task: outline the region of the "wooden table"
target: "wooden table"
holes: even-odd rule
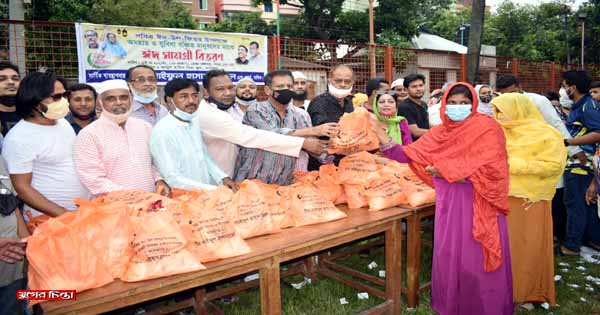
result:
[[[406,288],[402,288],[406,296],[408,307],[413,308],[417,307],[419,303],[419,295],[421,291],[427,290],[430,286],[430,281],[421,285],[419,281],[421,261],[422,243],[422,219],[435,215],[435,204],[414,208],[406,208],[412,213],[407,219],[407,230],[406,235],[407,245],[406,256],[407,254],[406,267]],[[342,273],[380,286],[384,285],[383,280],[345,266],[336,263],[335,260],[357,253],[363,250],[373,248],[382,244],[382,241],[373,241],[360,246],[356,246],[335,252],[320,259],[320,273],[359,289],[367,291],[371,294],[381,297],[383,294],[375,289],[361,288],[361,282],[357,282],[351,279],[346,279],[342,278],[337,275],[332,275],[331,271]]]
[[[409,209],[394,208],[370,213],[363,209],[351,210],[341,209],[347,212],[348,217],[337,221],[309,226],[287,229],[280,233],[249,239],[248,243],[253,251],[249,254],[205,264],[208,269],[190,273],[133,283],[126,283],[117,280],[103,287],[90,290],[77,294],[77,301],[43,302],[41,306],[45,314],[96,314],[110,311],[206,285],[212,283],[258,270],[260,275],[260,297],[262,314],[281,314],[280,271],[281,263],[320,252],[326,249],[385,232],[385,251],[386,263],[385,302],[363,314],[401,314],[401,239],[402,235],[401,220],[411,215],[415,212]],[[197,294],[195,304],[198,315],[206,311],[202,299],[202,294]],[[201,288],[197,291],[201,293],[205,291]]]

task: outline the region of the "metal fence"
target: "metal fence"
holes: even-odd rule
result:
[[[78,63],[74,23],[40,22],[0,20],[0,60],[11,60],[17,64],[26,72],[37,71],[43,68],[52,70],[72,82],[78,80]],[[326,90],[329,67],[339,64],[346,64],[353,68],[356,75],[355,92],[364,92],[366,83],[370,77],[369,64],[369,48],[367,44],[346,43],[308,39],[282,38],[278,42],[275,37],[269,37],[269,70],[276,69],[280,59],[282,68],[303,71],[313,86],[310,94],[314,95]],[[446,52],[408,49],[386,46],[375,46],[376,70],[377,76],[391,80],[412,73],[423,73],[427,79],[426,85],[427,93],[442,86],[447,81],[466,80],[466,56],[451,52]],[[560,85],[561,73],[570,69],[576,69],[578,65],[563,65],[550,62],[532,62],[509,57],[481,56],[478,82],[494,85],[498,76],[506,74],[516,75],[521,81],[524,89],[533,92],[543,93],[549,90],[556,90]],[[600,77],[600,65],[586,65],[586,69],[596,78]],[[11,40],[20,43],[16,46],[9,50]]]

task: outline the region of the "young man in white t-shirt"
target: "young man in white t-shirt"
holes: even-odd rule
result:
[[[22,118],[10,131],[4,140],[2,154],[6,160],[10,177],[17,194],[25,203],[26,220],[30,215],[34,217],[44,214],[51,217],[59,216],[69,210],[76,210],[72,199],[88,197],[87,191],[80,182],[74,168],[73,157],[73,146],[75,139],[75,134],[68,122],[63,118],[69,113],[68,102],[64,96],[66,87],[62,79],[58,78],[53,73],[41,73],[37,72],[28,75],[22,81],[17,94],[16,110]]]

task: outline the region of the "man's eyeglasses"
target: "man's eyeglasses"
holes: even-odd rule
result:
[[[152,83],[156,83],[157,81],[158,80],[154,77],[139,77],[135,79],[130,80],[133,82],[142,83],[142,84],[147,82]]]

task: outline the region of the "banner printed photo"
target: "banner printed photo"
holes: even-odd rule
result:
[[[94,83],[112,79],[125,79],[126,72],[130,67],[143,64],[154,67],[159,84],[163,84],[175,78],[187,78],[200,82],[207,71],[215,69],[223,69],[229,72],[234,83],[245,77],[250,77],[259,84],[264,84],[264,76],[267,71],[267,37],[260,35],[233,33],[223,33],[178,29],[135,27],[77,23],[76,30],[79,65],[79,82]]]

